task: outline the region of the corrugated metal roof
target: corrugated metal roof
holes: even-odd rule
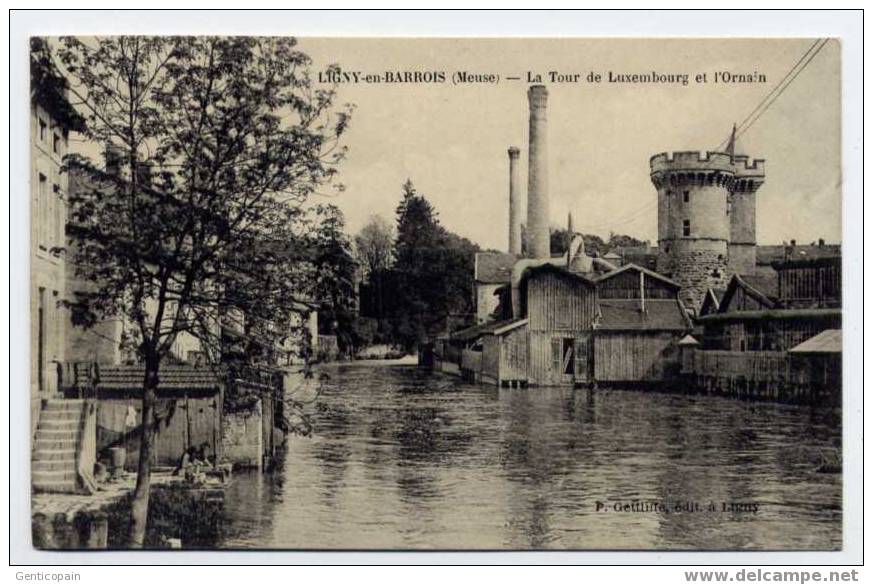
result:
[[[174,365],[161,367],[159,373],[159,390],[218,390],[223,382],[211,369],[191,366]],[[144,377],[144,366],[100,366],[97,373],[96,388],[100,390],[131,391],[141,391]]]
[[[645,311],[640,311],[640,299],[600,299],[599,304],[601,316],[598,329],[607,330],[660,330],[683,331],[690,329],[689,323],[680,302],[676,299],[646,299],[645,304]]]
[[[498,284],[509,283],[511,279],[513,266],[517,260],[516,256],[508,253],[492,252],[480,252],[475,254],[475,271],[474,278],[476,282],[484,284]]]
[[[808,339],[788,351],[791,353],[841,353],[842,349],[842,333],[840,329],[828,329]]]

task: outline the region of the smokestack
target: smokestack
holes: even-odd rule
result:
[[[528,252],[532,258],[550,258],[550,252],[548,175],[547,162],[547,91],[544,85],[532,85],[528,92],[530,117],[529,116],[528,215]]]
[[[518,162],[520,151],[517,147],[513,146],[508,149],[509,161],[509,253],[519,256],[521,255],[521,200],[519,171],[518,166]]]

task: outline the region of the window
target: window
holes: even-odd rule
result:
[[[684,237],[688,237],[691,235],[691,231],[690,220],[685,219],[687,220],[683,220],[683,226],[682,228]]]
[[[53,189],[54,219],[54,223],[52,235],[54,239],[54,244],[58,246],[63,245],[64,239],[65,217],[64,205],[61,200],[61,193],[59,184],[54,184]]]
[[[36,218],[38,222],[36,228],[37,240],[40,247],[45,249],[46,234],[48,219],[48,184],[46,175],[40,173],[38,178],[39,182],[38,186]]]
[[[47,124],[44,120],[40,119],[38,120],[39,130],[39,141],[44,142],[46,138],[47,128]]]
[[[60,152],[60,136],[56,133],[54,133],[53,136],[52,149],[55,154],[59,154]]]
[[[683,192],[683,202],[685,203],[689,203],[690,199],[690,191],[687,190]]]

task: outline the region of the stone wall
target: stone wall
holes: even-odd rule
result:
[[[671,247],[668,253],[664,244],[658,259],[658,272],[668,276],[681,285],[680,297],[687,308],[698,310],[708,288],[724,288],[728,282],[727,243],[723,241],[680,240],[666,243]]]
[[[263,461],[264,442],[262,420],[262,407],[260,399],[251,409],[235,412],[224,412],[222,428],[222,461],[237,467],[244,467],[261,469]]]

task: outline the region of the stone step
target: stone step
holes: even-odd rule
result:
[[[85,402],[81,400],[48,400],[44,402],[42,409],[45,412],[68,411],[82,411]]]
[[[80,424],[80,420],[76,419],[68,419],[46,420],[40,419],[37,429],[50,431],[51,430],[69,430],[78,431]]]
[[[75,448],[57,450],[53,449],[37,448],[33,451],[32,461],[38,461],[59,460],[72,458],[75,459]]]
[[[76,481],[46,481],[44,482],[33,482],[32,485],[33,489],[38,492],[53,493],[76,493]]]
[[[44,421],[53,421],[72,420],[79,421],[82,417],[82,412],[78,410],[43,410],[40,415],[40,424]]]
[[[56,439],[52,438],[48,439],[41,438],[37,438],[34,444],[37,451],[42,450],[63,450],[68,449],[74,451],[77,445],[77,442],[75,438],[71,439]]]
[[[78,436],[78,428],[56,429],[47,429],[41,427],[37,429],[36,438],[37,441],[42,440],[76,440]]]
[[[70,469],[51,471],[33,471],[31,475],[32,483],[35,485],[40,485],[48,483],[71,483],[75,486],[77,475],[75,468]]]
[[[31,472],[44,471],[58,471],[72,468],[75,469],[76,465],[75,457],[71,458],[63,459],[37,460],[31,462]]]

